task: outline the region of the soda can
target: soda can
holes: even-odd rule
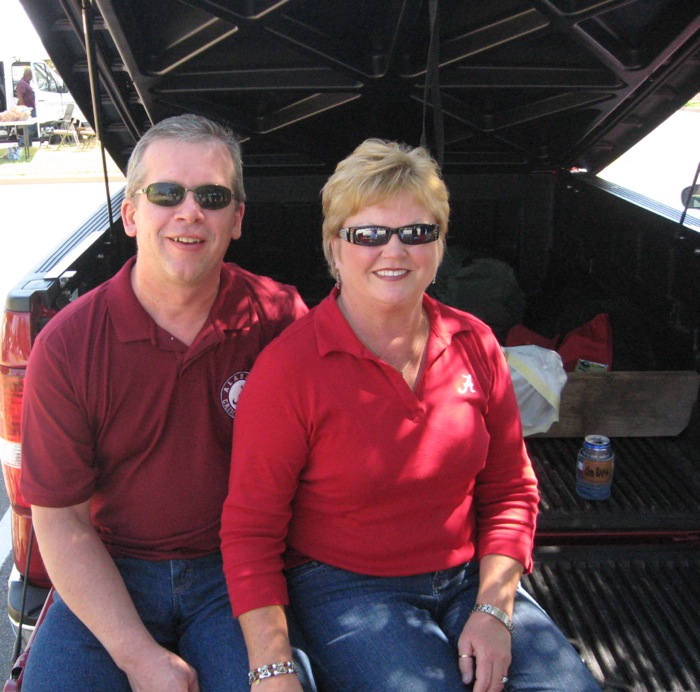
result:
[[[576,491],[579,496],[591,500],[602,500],[608,498],[611,492],[611,486],[614,468],[614,457],[609,438],[601,435],[589,435],[584,438],[584,444],[579,451],[577,460]]]

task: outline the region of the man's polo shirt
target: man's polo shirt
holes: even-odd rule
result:
[[[18,81],[16,90],[18,101],[21,101],[23,105],[34,110],[36,106],[35,97],[35,93],[29,81],[23,78]]]
[[[52,319],[36,340],[28,365],[24,396],[22,493],[29,503],[49,507],[66,507],[92,499],[93,522],[112,555],[160,559],[205,555],[219,549],[220,513],[228,482],[233,421],[240,392],[259,351],[306,309],[296,290],[232,265],[222,265],[220,290],[206,322],[190,348],[159,327],[138,302],[129,282],[133,259],[111,280],[75,301]]]

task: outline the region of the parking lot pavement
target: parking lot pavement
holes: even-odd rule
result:
[[[99,182],[103,180],[102,154],[98,142],[87,148],[74,145],[64,145],[59,149],[55,146],[34,143],[30,160],[26,161],[22,158],[17,161],[11,161],[7,156],[7,149],[0,150],[0,185],[5,184],[71,182]],[[124,176],[108,154],[106,154],[106,159],[108,178],[111,182],[124,182]]]

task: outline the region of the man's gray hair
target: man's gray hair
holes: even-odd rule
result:
[[[152,127],[144,134],[136,145],[130,157],[127,168],[125,193],[127,198],[133,199],[137,191],[143,187],[145,174],[143,159],[147,147],[154,142],[166,140],[182,143],[208,143],[214,141],[222,142],[229,152],[233,163],[233,175],[231,183],[234,198],[238,204],[245,201],[243,178],[241,150],[238,138],[230,129],[205,117],[193,114],[183,114],[164,119]]]

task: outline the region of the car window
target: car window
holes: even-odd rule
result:
[[[38,90],[46,92],[58,92],[58,88],[55,80],[48,72],[43,65],[34,62],[33,69],[34,76]]]
[[[13,63],[11,69],[12,78],[13,84],[13,92],[16,96],[16,89],[18,82],[22,79],[24,71],[27,67],[30,67],[29,63]]]
[[[612,183],[619,185],[679,211],[684,210],[680,192],[692,184],[700,161],[700,93],[695,98],[671,116],[625,154],[599,173],[599,176]],[[700,209],[688,209],[687,216],[700,220]]]

